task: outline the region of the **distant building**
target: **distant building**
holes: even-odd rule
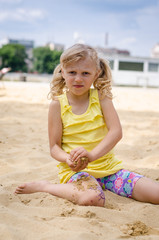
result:
[[[24,46],[26,51],[26,53],[28,57],[28,59],[26,59],[26,62],[29,70],[31,70],[33,67],[33,56],[32,51],[34,47],[34,41],[32,40],[16,39],[6,38],[1,40],[0,41],[0,47],[4,46],[2,45],[11,44],[19,44]]]
[[[159,43],[157,43],[152,49],[151,53],[151,57],[155,58],[159,58]]]
[[[34,48],[34,41],[32,40],[16,39],[7,38],[0,40],[0,47],[4,46],[2,45],[11,44],[20,44],[22,45],[27,49],[25,50],[32,49]]]
[[[47,46],[51,49],[50,50],[54,51],[52,50],[63,51],[64,51],[65,46],[62,44],[56,43],[52,43],[50,42],[45,45]]]
[[[100,51],[98,51],[98,56],[109,61],[109,64],[112,70],[113,80],[113,84],[116,85],[138,86],[151,87],[159,87],[159,59],[156,58],[144,57],[125,56],[120,54],[106,54]]]
[[[130,56],[130,52],[129,51],[124,49],[123,51],[123,49],[111,48],[107,48],[97,47],[96,50],[102,54],[111,55],[119,55]]]

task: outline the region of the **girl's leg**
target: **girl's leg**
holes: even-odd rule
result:
[[[76,180],[66,184],[52,184],[46,181],[35,182],[27,183],[24,184],[19,186],[15,191],[16,194],[26,194],[38,192],[44,192],[49,193],[55,196],[63,198],[68,200],[79,205],[85,205],[100,206],[104,206],[105,200],[104,192],[103,191],[97,182],[94,178],[88,175],[87,177],[82,177],[76,181]]]
[[[159,183],[156,182],[150,179],[143,176],[127,170],[121,169],[123,170],[120,170],[116,173],[101,179],[97,179],[97,180],[104,190],[105,189],[109,190],[121,196],[129,197],[142,202],[147,202],[157,204],[159,204]]]
[[[138,180],[135,185],[132,194],[132,198],[139,201],[143,202],[147,202],[155,204],[159,204],[159,183],[156,182],[148,178],[144,177]]]
[[[144,176],[122,169],[117,172],[113,174],[100,179],[101,178],[97,179],[97,180],[102,188],[105,190],[108,190],[113,192],[121,196],[132,198],[132,193],[135,185],[138,180]]]

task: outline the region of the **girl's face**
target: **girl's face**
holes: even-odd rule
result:
[[[91,59],[88,56],[87,58],[83,60],[79,60],[78,62],[73,63],[66,67],[62,69],[62,75],[65,80],[67,88],[70,90],[68,91],[74,95],[80,96],[86,93],[90,88],[93,83],[96,79],[98,75],[98,73],[95,62]]]

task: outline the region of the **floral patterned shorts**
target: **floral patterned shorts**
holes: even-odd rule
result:
[[[133,189],[136,183],[139,179],[143,177],[143,176],[133,172],[131,172],[127,170],[121,169],[123,170],[120,170],[116,173],[102,178],[98,178],[96,179],[103,190],[109,190],[121,196],[125,196],[126,197],[131,198],[132,196]],[[85,175],[86,177],[90,175],[89,174],[85,172],[78,172],[73,175],[68,182],[69,183],[81,178],[81,176]],[[93,178],[95,177],[90,176]]]

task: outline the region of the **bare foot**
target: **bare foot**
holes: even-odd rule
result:
[[[47,186],[51,184],[50,183],[46,181],[39,181],[37,182],[32,182],[23,184],[17,187],[15,191],[15,194],[28,194],[38,192],[47,192]]]

